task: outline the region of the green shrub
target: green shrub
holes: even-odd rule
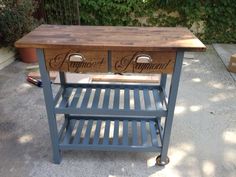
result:
[[[47,0],[45,6],[47,10],[46,18],[47,17],[49,23],[66,24],[79,24],[79,19],[82,25],[112,25],[135,26],[184,26],[189,28],[202,40],[207,43],[217,42],[234,43],[236,42],[236,5],[235,0],[204,0],[199,1],[189,0],[111,0],[68,0],[66,5],[63,0]],[[79,2],[79,8],[77,7]],[[78,14],[78,13],[80,13],[80,18]]]
[[[50,24],[54,24],[73,25],[73,24],[75,25],[80,23],[79,14],[79,0],[45,0],[44,3],[45,21]]]
[[[35,12],[36,4],[32,2],[34,1],[28,0],[22,0],[18,2],[20,3],[16,3],[13,1],[7,0],[9,1],[0,2],[1,6],[0,13],[0,45],[3,46],[13,45],[15,41],[22,37],[24,35],[29,32],[36,27],[37,23],[33,16],[34,10]]]
[[[81,22],[82,24],[91,25],[114,25],[133,26],[137,26],[141,25],[141,23],[138,19],[139,17],[143,17],[147,14],[147,10],[146,12],[145,7],[146,4],[141,0],[132,0],[128,1],[122,0],[116,0],[112,1],[108,0],[80,0],[80,8]]]
[[[224,43],[225,42],[236,43],[236,2],[233,0],[227,0],[221,1],[219,0],[214,2],[208,1],[208,2],[205,7],[205,14],[204,18],[205,24],[204,39],[211,43],[214,42],[220,42]]]

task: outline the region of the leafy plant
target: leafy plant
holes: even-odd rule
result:
[[[134,26],[132,25],[139,26],[143,24],[137,19],[140,17],[144,17],[147,13],[146,3],[140,0],[132,0],[128,1],[122,0],[116,0],[112,1],[108,0],[80,0],[81,23],[83,24],[90,25],[115,25]]]
[[[187,27],[193,31],[197,37],[207,43],[219,42],[236,43],[236,5],[235,0],[201,0],[197,1],[191,0],[116,0],[67,0],[65,4],[65,0],[45,0],[46,20],[49,23],[64,24],[79,24],[80,20],[82,25],[111,25],[134,26],[182,26]]]
[[[37,6],[38,5],[31,0],[22,0],[18,2],[8,0],[6,1],[0,1],[1,6],[0,13],[0,45],[2,46],[13,45],[16,40],[17,40],[33,29],[38,25],[37,21],[33,16],[33,14]]]
[[[45,19],[47,23],[54,24],[73,25],[80,24],[79,9],[79,0],[55,0],[45,0],[44,3],[44,5]]]
[[[205,14],[204,18],[205,24],[204,39],[207,39],[209,43],[210,42],[226,42],[235,43],[236,41],[236,5],[235,1],[231,0],[227,0],[223,1],[212,1],[214,2],[209,1],[206,3],[205,10]]]
[[[168,2],[163,4],[158,1],[159,3],[154,3],[155,0],[150,0],[148,4],[155,4],[155,6],[149,6],[153,9],[151,14],[148,18],[148,25],[157,26],[184,26],[190,28],[195,34],[198,37],[206,43],[212,43],[216,42],[225,43],[236,43],[236,19],[236,5],[235,0],[226,0],[222,1],[218,0],[202,0],[198,1],[186,0],[169,0]],[[155,15],[157,11],[162,12]],[[172,16],[173,12],[177,15]]]

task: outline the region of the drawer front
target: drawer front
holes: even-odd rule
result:
[[[108,72],[107,52],[103,51],[88,51],[72,49],[64,49],[60,50],[56,49],[44,49],[45,58],[47,70],[50,71],[57,71],[72,72],[76,73],[85,72]]]
[[[176,52],[112,52],[112,72],[117,73],[172,73],[173,71],[176,56]]]

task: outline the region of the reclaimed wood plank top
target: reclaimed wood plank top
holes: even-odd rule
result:
[[[109,26],[88,26],[46,25],[42,25],[37,28],[16,42],[15,46],[19,48],[78,48],[82,50],[111,50],[134,51],[138,50],[147,51],[175,51],[179,50],[190,51],[205,51],[206,47],[195,35],[186,28],[180,27],[131,27]]]

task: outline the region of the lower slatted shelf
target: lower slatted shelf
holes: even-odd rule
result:
[[[98,150],[116,150],[123,151],[121,150],[144,151],[151,151],[156,152],[161,149],[162,143],[162,137],[161,139],[162,131],[159,121],[144,119],[146,120],[118,119],[104,119],[106,120],[88,118],[86,119],[81,119],[80,120],[78,116],[77,119],[69,118],[65,123],[60,132],[60,149],[75,149]]]
[[[96,84],[78,84],[76,85],[67,85],[63,92],[61,89],[59,93],[56,97],[55,106],[55,112],[59,114],[69,114],[92,115],[96,115],[129,116],[135,115],[136,116],[154,116],[159,117],[166,116],[166,98],[164,93],[162,92],[161,87],[153,85],[128,85]]]

